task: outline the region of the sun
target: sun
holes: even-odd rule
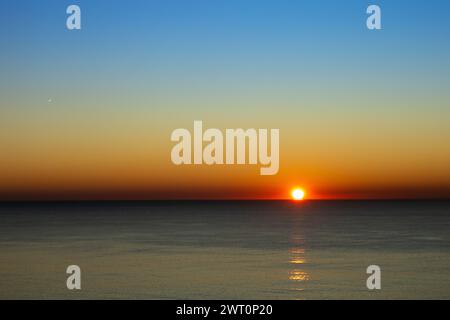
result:
[[[291,193],[293,200],[299,201],[304,199],[305,193],[302,189],[298,188],[294,188]]]

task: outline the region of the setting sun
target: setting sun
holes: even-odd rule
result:
[[[302,189],[298,188],[296,188],[292,190],[291,194],[293,199],[299,201],[304,199],[305,193]]]

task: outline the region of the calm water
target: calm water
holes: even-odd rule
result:
[[[71,204],[0,204],[0,298],[109,298],[170,299],[186,298],[197,299],[308,299],[450,298],[450,202],[376,202],[372,201],[350,202],[315,201],[296,204],[288,202],[155,202]],[[82,290],[77,292],[66,290],[66,266],[76,264],[82,268]],[[376,292],[366,290],[366,267],[372,264],[380,265],[382,272],[382,289]]]

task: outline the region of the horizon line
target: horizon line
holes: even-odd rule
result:
[[[0,200],[0,205],[5,204],[27,204],[50,203],[116,203],[149,202],[290,202],[294,203],[317,202],[342,202],[375,201],[450,201],[450,197],[426,197],[421,198],[314,198],[297,201],[290,198],[281,199],[246,199],[232,198],[226,199],[214,198],[208,199],[204,198],[202,199],[198,198],[184,199],[35,199],[13,200]]]

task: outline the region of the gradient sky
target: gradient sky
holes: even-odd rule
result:
[[[0,200],[63,199],[282,198],[288,196],[290,188],[297,185],[305,188],[310,198],[365,198],[450,197],[450,44],[449,1],[359,1],[210,0],[118,1],[30,1],[6,0],[0,2]],[[277,176],[259,176],[259,166],[174,166],[170,159],[170,133],[177,128],[192,128],[193,120],[201,120],[208,128],[280,128],[280,170]],[[366,27],[366,9],[369,4],[381,5],[383,31],[369,31]],[[82,12],[82,30],[70,31],[65,28],[68,4],[79,4]]]

